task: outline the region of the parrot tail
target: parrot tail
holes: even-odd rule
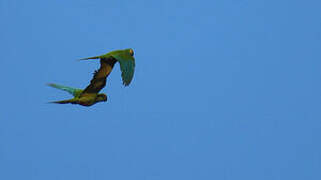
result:
[[[64,100],[58,101],[54,101],[49,103],[65,104],[71,103],[72,104],[77,104],[77,99],[73,98],[73,99]]]
[[[69,87],[56,84],[52,83],[47,84],[48,86],[58,89],[65,91],[75,96],[75,92],[76,93],[78,89]]]
[[[95,59],[99,59],[101,57],[99,56],[93,56],[95,57],[91,57],[79,59],[80,60],[84,60]]]

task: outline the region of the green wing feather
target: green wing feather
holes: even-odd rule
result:
[[[126,86],[128,86],[131,82],[133,78],[135,69],[135,61],[134,57],[130,55],[131,54],[124,52],[126,53],[120,53],[113,55],[112,56],[116,59],[117,59],[120,64],[120,67],[122,74],[121,73],[123,84]]]
[[[83,90],[81,89],[74,88],[66,86],[59,85],[57,84],[51,83],[47,85],[57,89],[63,90],[71,94],[75,97],[78,97],[81,93]]]

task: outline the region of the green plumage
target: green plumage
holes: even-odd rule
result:
[[[74,88],[60,85],[52,83],[48,84],[48,86],[52,86],[51,87],[65,91],[69,93],[75,97],[79,97],[83,90],[81,89]]]
[[[112,51],[106,54],[99,56],[92,57],[80,59],[83,60],[94,59],[109,60],[111,57],[115,59],[119,62],[121,71],[122,73],[121,75],[123,83],[126,86],[128,86],[131,82],[133,78],[135,69],[135,64],[134,51],[131,49],[126,49],[122,50],[118,50]]]
[[[73,98],[68,100],[56,101],[52,103],[66,104],[69,103],[73,104],[77,104],[85,106],[90,106],[98,102],[102,102],[107,101],[107,95],[102,93],[98,93],[105,87],[107,78],[112,70],[114,65],[117,61],[113,58],[111,57],[105,60],[100,60],[100,68],[94,72],[93,78],[91,80],[89,85],[83,90],[55,84],[48,84],[49,86],[66,91],[73,95],[75,97]]]
[[[65,91],[73,95],[74,97],[70,99],[58,101],[54,101],[50,103],[67,104],[69,103],[74,104],[79,104],[85,106],[90,106],[98,102],[107,101],[107,95],[102,93],[98,94],[90,94],[86,96],[80,96],[83,94],[84,90],[70,87],[60,85],[52,83],[51,82],[48,86]]]
[[[135,64],[134,51],[131,49],[120,50],[112,51],[106,54],[99,56],[91,57],[82,59],[80,60],[96,59],[100,59],[100,69],[96,70],[93,77],[88,86],[84,89],[79,89],[60,85],[54,84],[47,84],[50,86],[67,92],[75,96],[71,99],[59,101],[54,101],[53,103],[65,104],[69,103],[73,104],[77,104],[85,106],[90,106],[98,102],[107,101],[107,95],[102,93],[99,94],[99,91],[105,87],[107,78],[111,72],[116,62],[119,62],[121,71],[121,75],[123,83],[126,87],[130,84],[133,78],[135,69]]]

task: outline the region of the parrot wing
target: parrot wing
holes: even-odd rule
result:
[[[106,84],[106,80],[108,76],[112,70],[113,67],[116,62],[116,60],[112,57],[108,57],[110,58],[101,58],[100,61],[100,68],[94,72],[94,75],[90,83],[83,91],[81,95],[81,97],[86,96],[93,94],[98,94],[100,90],[104,88]]]
[[[126,53],[125,54],[121,53],[121,54],[112,55],[120,64],[121,73],[122,79],[124,85],[127,86],[129,85],[133,78],[134,73],[135,69],[135,58],[132,56]]]

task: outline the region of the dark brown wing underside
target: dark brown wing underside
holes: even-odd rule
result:
[[[82,97],[82,95],[90,93],[90,94],[95,93],[99,93],[99,91],[105,87],[106,83],[106,79],[112,70],[112,69],[114,65],[117,61],[112,57],[105,59],[100,59],[100,68],[94,72],[94,75],[90,83],[84,90],[81,95]]]

